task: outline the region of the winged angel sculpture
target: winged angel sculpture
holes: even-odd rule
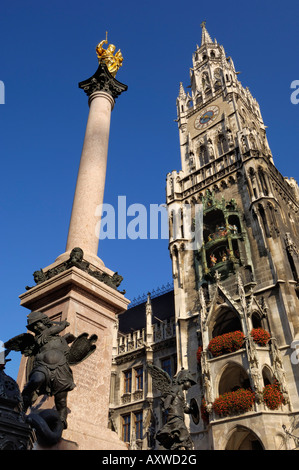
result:
[[[31,333],[23,333],[5,342],[6,353],[11,350],[19,351],[27,357],[27,382],[22,392],[23,404],[24,413],[31,407],[38,397],[42,395],[54,396],[55,405],[61,421],[63,429],[67,428],[67,395],[75,386],[71,367],[85,360],[96,348],[95,343],[97,340],[97,336],[84,333],[76,337],[70,333],[63,336],[59,334],[70,324],[65,320],[59,322],[51,321],[45,313],[35,311],[30,313],[27,317],[27,328]]]
[[[167,372],[156,366],[149,363],[148,368],[153,380],[153,386],[162,393],[161,397],[163,408],[167,415],[167,420],[165,424],[156,434],[156,439],[164,448],[172,450],[193,450],[193,443],[184,421],[184,413],[192,414],[195,411],[192,406],[187,405],[184,395],[184,390],[188,390],[192,386],[196,384],[188,370],[182,369],[172,380]]]

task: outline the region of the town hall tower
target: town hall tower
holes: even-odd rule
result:
[[[193,54],[190,72],[190,91],[186,92],[181,82],[177,102],[177,113],[181,158],[181,170],[167,174],[167,199],[170,233],[169,247],[173,270],[177,360],[178,371],[183,367],[193,372],[199,385],[190,389],[189,395],[196,399],[201,410],[201,418],[198,423],[190,418],[191,435],[197,449],[283,449],[293,445],[287,442],[285,430],[294,430],[299,408],[299,374],[295,346],[299,336],[299,313],[298,186],[294,179],[283,177],[276,167],[266,136],[266,128],[257,102],[239,80],[232,58],[227,56],[222,45],[212,40],[203,21],[201,43]],[[190,233],[201,242],[197,246],[190,245]]]

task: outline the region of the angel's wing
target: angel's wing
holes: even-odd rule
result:
[[[172,383],[171,379],[168,373],[162,369],[148,362],[147,366],[148,370],[152,376],[154,388],[158,389],[162,394],[166,394],[170,392],[171,387]]]
[[[77,337],[72,343],[70,349],[68,361],[70,365],[75,365],[81,362],[87,358],[91,354],[95,351],[96,347],[95,343],[98,339],[97,335],[93,334],[89,338],[87,333],[83,333]]]
[[[29,333],[23,333],[21,334],[16,336],[4,343],[4,348],[5,346],[6,350],[10,350],[19,351],[26,356],[30,356],[34,354],[35,346],[35,339],[33,335]]]

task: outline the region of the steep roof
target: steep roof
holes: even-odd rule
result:
[[[146,301],[140,304],[128,309],[124,314],[119,315],[119,331],[124,334],[130,333],[133,331],[145,328],[146,320],[145,316],[146,310]],[[164,321],[172,317],[174,317],[175,313],[174,302],[174,294],[173,290],[151,299],[152,313],[152,323],[156,323],[160,320]]]

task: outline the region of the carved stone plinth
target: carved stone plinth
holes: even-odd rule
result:
[[[32,288],[20,296],[21,305],[31,310],[41,311],[55,321],[67,320],[71,325],[63,332],[69,332],[77,336],[84,332],[98,335],[96,351],[82,363],[72,367],[76,387],[68,395],[68,427],[63,433],[63,438],[77,444],[79,450],[109,449],[125,449],[126,447],[108,427],[108,419],[110,384],[113,336],[116,332],[116,315],[125,310],[129,302],[123,294],[83,270],[76,267],[71,267]],[[26,375],[25,358],[22,359],[18,380],[21,390],[26,382]],[[42,403],[42,408],[52,408],[54,399],[49,399]]]

